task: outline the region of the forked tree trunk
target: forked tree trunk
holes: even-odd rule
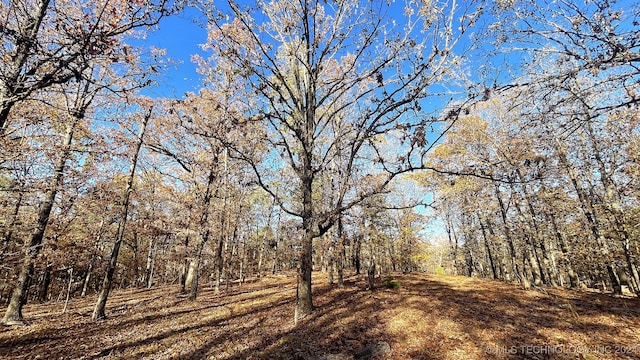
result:
[[[136,144],[131,160],[127,182],[124,195],[123,208],[123,214],[119,224],[115,242],[110,257],[105,277],[103,281],[102,288],[95,306],[92,316],[92,320],[105,319],[105,309],[108,296],[112,286],[120,248],[124,238],[125,228],[128,215],[130,194],[132,192],[136,166],[137,165],[138,155],[142,147],[145,130],[152,113],[152,109],[149,109],[148,113],[144,116],[141,122]]]

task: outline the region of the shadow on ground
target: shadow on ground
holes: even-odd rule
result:
[[[610,359],[640,359],[640,302],[636,299],[623,299],[595,293],[549,290],[544,293],[524,290],[501,282],[450,276],[396,275],[396,280],[401,283],[400,289],[386,289],[381,282],[374,292],[366,291],[364,279],[352,275],[342,288],[326,285],[323,274],[316,274],[314,286],[315,312],[294,326],[293,319],[295,285],[293,277],[269,277],[231,288],[227,293],[217,295],[210,289],[202,290],[196,302],[177,297],[177,288],[117,292],[109,301],[107,321],[90,322],[91,299],[72,301],[69,313],[60,314],[60,304],[32,305],[25,308],[30,326],[0,329],[0,358],[84,358],[213,359],[310,359],[323,354],[353,354],[364,346],[381,341],[388,342],[392,347],[391,359],[572,359],[577,358]]]

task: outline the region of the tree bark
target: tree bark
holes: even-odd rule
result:
[[[568,159],[566,150],[558,138],[554,136],[554,140],[556,144],[557,155],[561,164],[567,172],[580,202],[582,212],[586,219],[601,256],[605,259],[605,267],[611,283],[615,291],[621,288],[618,277],[615,274],[612,263],[610,260],[610,255],[608,247],[605,240],[600,231],[598,221],[592,200],[585,192],[584,188],[579,184],[577,176],[571,164]]]
[[[145,269],[145,278],[144,280],[146,288],[150,289],[153,284],[153,277],[155,258],[156,249],[155,249],[157,241],[152,236],[149,241],[148,248],[146,264]]]
[[[490,265],[492,271],[493,279],[498,279],[498,272],[495,263],[494,259],[489,242],[487,237],[486,230],[484,223],[479,219],[481,231],[483,236],[484,243]]]
[[[530,284],[521,271],[518,264],[517,259],[517,254],[509,226],[507,216],[507,211],[501,196],[499,187],[496,183],[494,187],[496,198],[498,201],[501,217],[503,223],[503,227],[504,235],[507,241],[509,249],[511,263],[512,269],[515,275],[515,279],[521,283],[525,289],[530,289]]]
[[[73,267],[70,267],[68,271],[69,275],[69,279],[67,288],[66,293],[65,301],[62,313],[65,313],[68,305],[68,303],[70,296],[71,288],[73,281]]]
[[[613,222],[624,252],[627,265],[627,269],[632,277],[633,287],[640,285],[640,277],[637,271],[634,256],[630,250],[630,239],[629,230],[627,229],[625,215],[621,208],[621,201],[620,194],[616,185],[607,171],[606,167],[602,158],[601,152],[590,121],[587,121],[587,130],[594,158],[595,158],[600,174],[600,179],[605,191],[604,196],[606,208],[613,218]],[[640,292],[637,292],[636,296],[640,296]]]
[[[26,294],[34,272],[34,263],[37,256],[41,249],[44,236],[57,193],[62,183],[66,163],[71,153],[71,146],[74,130],[77,123],[80,119],[74,118],[67,126],[63,144],[63,149],[55,164],[53,176],[50,180],[49,188],[42,203],[39,207],[37,221],[29,242],[25,244],[25,255],[21,264],[18,278],[12,293],[10,302],[1,323],[7,325],[22,324],[24,320],[22,313],[22,308],[26,301]]]
[[[346,259],[345,239],[342,220],[342,215],[339,215],[337,223],[338,259],[337,269],[338,281],[338,286],[340,287],[344,286],[344,270]]]
[[[194,301],[197,297],[198,286],[199,281],[200,265],[202,258],[202,253],[205,245],[208,241],[210,236],[209,219],[211,201],[213,194],[213,184],[216,178],[217,155],[216,153],[210,167],[204,196],[202,204],[203,207],[199,223],[201,233],[197,243],[194,255],[189,265],[188,271],[185,282],[185,288],[189,290],[189,299]]]
[[[12,237],[13,237],[14,227],[18,219],[19,211],[22,204],[23,196],[23,192],[19,190],[18,194],[18,198],[15,203],[11,217],[9,221],[6,225],[2,240],[2,244],[0,246],[0,264],[4,263],[4,258],[8,250]]]
[[[307,109],[305,121],[307,125],[305,135],[302,140],[305,145],[301,152],[301,156],[303,160],[302,168],[300,174],[302,197],[302,221],[303,235],[301,243],[301,250],[299,255],[298,278],[298,286],[294,322],[305,317],[314,310],[312,296],[313,247],[313,239],[318,235],[314,228],[315,224],[314,220],[313,203],[313,183],[314,177],[313,172],[312,155],[308,150],[313,142],[313,124],[315,120],[315,112],[311,109]]]
[[[38,301],[43,302],[47,300],[48,291],[50,286],[52,265],[48,263],[44,270],[42,277],[42,279],[38,293]]]
[[[124,194],[123,209],[123,214],[119,224],[115,242],[110,257],[105,277],[103,281],[102,288],[95,306],[92,316],[92,320],[105,319],[105,310],[107,299],[113,283],[113,279],[118,259],[120,246],[124,239],[125,228],[128,215],[130,195],[133,189],[133,185],[138,158],[138,156],[143,144],[145,131],[152,114],[152,108],[150,108],[147,113],[142,119],[134,151],[132,155],[127,182]]]
[[[355,269],[357,275],[361,275],[361,249],[362,237],[357,235],[354,239],[353,260],[353,265]]]

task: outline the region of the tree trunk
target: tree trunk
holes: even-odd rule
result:
[[[577,176],[572,166],[567,157],[567,153],[563,145],[557,137],[554,137],[557,153],[560,163],[567,172],[580,201],[581,208],[598,248],[599,253],[604,260],[608,276],[614,290],[620,289],[619,279],[615,276],[615,272],[611,263],[609,250],[605,240],[600,231],[598,221],[592,200],[585,192],[584,188],[579,184]]]
[[[454,232],[453,226],[450,217],[447,213],[445,226],[450,246],[452,249],[453,270],[453,275],[458,275],[458,241]]]
[[[277,258],[278,252],[278,242],[276,237],[275,245],[273,248],[273,259],[272,272],[271,270],[273,276],[274,274],[275,276],[277,268],[277,264],[278,256]]]
[[[492,271],[493,279],[498,279],[498,272],[495,264],[493,255],[491,249],[491,247],[488,240],[486,232],[485,225],[479,220],[480,222],[480,226],[483,237],[484,243],[490,265]]]
[[[88,289],[88,284],[89,284],[96,256],[102,236],[105,222],[104,219],[102,219],[98,228],[98,233],[96,237],[95,243],[95,247],[91,254],[88,266],[87,265],[86,275],[83,282],[83,289],[80,297],[85,297]]]
[[[302,221],[303,235],[299,257],[298,274],[298,284],[294,323],[308,315],[314,310],[312,296],[313,247],[313,239],[319,235],[314,229],[313,194],[313,182],[314,178],[313,173],[312,155],[303,149],[302,154],[303,164],[300,178],[301,182],[302,200]],[[306,143],[311,145],[313,134],[311,130],[313,128],[312,123],[315,121],[314,114],[306,113],[307,117],[305,120],[308,124],[307,129],[312,133],[307,133],[305,139]]]
[[[331,237],[333,236],[328,236],[329,243],[329,247],[327,253],[327,262],[326,267],[328,272],[328,276],[327,281],[328,285],[333,285],[335,281],[334,275],[335,269],[335,264],[334,253],[336,250],[334,245],[334,241],[336,241]]]
[[[511,263],[512,269],[515,275],[515,279],[521,283],[525,289],[530,289],[530,284],[521,271],[518,265],[517,258],[517,254],[508,222],[507,217],[507,211],[503,201],[500,192],[499,187],[496,183],[494,187],[496,198],[498,201],[501,217],[503,223],[504,235],[507,241],[509,249]]]
[[[127,183],[124,194],[123,209],[123,214],[118,227],[116,238],[110,257],[105,277],[102,285],[102,289],[100,293],[92,315],[92,320],[105,319],[105,310],[107,299],[113,283],[113,279],[117,263],[120,246],[124,239],[125,228],[129,209],[129,201],[133,186],[134,179],[138,156],[143,144],[145,130],[153,112],[151,107],[148,112],[143,118],[141,122],[136,144],[131,160],[128,176]]]
[[[145,270],[145,278],[144,280],[146,288],[150,289],[153,284],[153,277],[155,258],[156,251],[155,247],[157,242],[154,237],[151,237],[149,241],[148,248]]]
[[[218,244],[217,242],[215,265],[216,263],[216,275],[214,293],[217,294],[220,292],[220,286],[223,275],[224,259],[223,255],[223,251],[225,244],[225,237],[224,233],[221,233],[218,238]],[[224,220],[223,222],[223,229],[224,227]]]
[[[528,219],[520,207],[520,205],[517,201],[514,205],[520,220],[520,231],[522,236],[525,241],[525,255],[531,267],[530,269],[533,277],[533,285],[538,286],[545,282],[544,271],[536,250],[535,241],[531,238],[536,236],[534,230],[532,229],[533,225],[531,217]],[[511,188],[513,193],[517,193],[512,183]]]
[[[215,266],[215,280],[214,293],[219,295],[221,282],[224,275],[225,258],[224,254],[226,249],[228,245],[228,239],[226,239],[226,233],[227,219],[223,213],[221,221],[221,230],[218,236],[218,240],[216,249]],[[233,252],[235,244],[232,248],[232,253],[230,259],[233,257]]]
[[[346,259],[345,238],[343,230],[342,215],[339,215],[337,223],[338,259],[337,269],[338,281],[338,286],[340,287],[344,286],[344,270]]]
[[[196,250],[193,258],[190,263],[185,283],[185,288],[189,290],[189,300],[196,300],[197,296],[198,287],[199,281],[200,265],[202,258],[202,254],[204,246],[209,236],[209,231],[207,230],[200,241],[198,242]]]
[[[64,306],[62,311],[63,315],[66,311],[68,304],[68,303],[70,296],[71,288],[73,281],[73,267],[70,267],[68,271],[69,275],[69,279],[67,288],[65,301]]]
[[[90,281],[91,274],[93,267],[93,260],[94,262],[93,256],[87,268],[87,269],[85,277],[83,281],[83,286],[82,290],[81,297],[85,298],[88,289],[88,285]]]
[[[300,253],[300,263],[298,269],[298,284],[296,304],[294,323],[305,317],[313,311],[311,280],[313,259],[312,258],[312,242],[313,238],[311,234],[307,233],[304,236]]]
[[[48,292],[51,280],[51,272],[52,266],[53,265],[49,264],[45,267],[42,277],[42,279],[38,293],[38,301],[43,302],[45,302],[47,299]]]
[[[181,294],[186,292],[186,285],[188,274],[190,262],[187,254],[185,254],[185,258],[184,259],[183,264],[180,275],[181,290]],[[189,243],[189,237],[187,234],[185,237],[184,245],[185,251],[188,247]]]
[[[354,239],[353,260],[353,265],[355,269],[357,275],[361,275],[361,249],[362,237],[357,235]]]
[[[42,203],[39,207],[37,221],[29,242],[25,244],[25,255],[22,262],[19,273],[18,278],[12,293],[10,302],[1,323],[7,325],[19,324],[23,323],[22,308],[26,301],[26,294],[34,272],[34,262],[41,248],[48,221],[53,207],[56,195],[62,182],[65,166],[71,152],[71,146],[74,130],[77,123],[80,119],[74,118],[67,126],[64,140],[62,153],[56,161],[54,168],[54,173],[50,181],[49,188]]]
[[[604,197],[606,208],[613,218],[612,224],[614,224],[621,243],[628,269],[632,278],[633,287],[640,283],[640,277],[636,269],[634,257],[629,248],[630,239],[629,232],[626,225],[625,215],[621,208],[621,201],[620,194],[614,180],[608,173],[605,165],[602,159],[601,152],[590,121],[587,121],[587,130],[591,144],[592,152],[597,164],[600,175],[600,179],[605,191]],[[636,294],[640,297],[640,291]]]
[[[265,253],[266,245],[267,240],[266,235],[261,237],[261,242],[258,253],[258,258],[257,269],[256,269],[258,277],[260,277],[262,272],[264,253]]]
[[[205,192],[202,205],[202,212],[199,223],[201,233],[199,241],[197,243],[194,256],[189,265],[189,269],[185,281],[185,288],[189,290],[189,299],[194,301],[197,297],[197,294],[201,261],[203,249],[210,236],[209,219],[211,200],[213,193],[213,184],[216,177],[217,154],[216,153],[210,167]]]
[[[19,211],[22,204],[23,196],[23,191],[18,191],[18,198],[15,203],[11,217],[9,221],[6,225],[2,240],[2,244],[0,246],[0,264],[3,264],[5,256],[8,250],[12,237],[13,237],[14,227],[18,219]]]

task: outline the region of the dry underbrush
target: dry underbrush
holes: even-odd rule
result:
[[[63,303],[34,304],[25,306],[26,326],[0,328],[0,358],[19,359],[96,359],[100,358],[195,359],[307,359],[324,354],[351,354],[369,344],[384,340],[392,346],[391,359],[640,359],[640,300],[628,298],[615,298],[604,294],[548,289],[544,291],[525,291],[506,283],[464,277],[425,275],[395,275],[399,288],[386,288],[382,281],[374,292],[367,291],[364,278],[350,277],[343,288],[326,286],[324,274],[315,274],[314,293],[317,310],[297,325],[293,325],[293,302],[295,282],[293,277],[277,276],[256,279],[243,285],[235,284],[225,293],[216,296],[211,289],[202,289],[196,302],[177,296],[178,287],[164,287],[159,289],[116,291],[107,304],[108,320],[93,323],[90,318],[94,297],[72,300],[65,314],[61,314]]]

